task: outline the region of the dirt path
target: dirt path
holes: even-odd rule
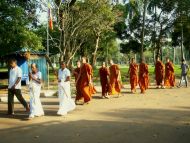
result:
[[[123,89],[123,97],[107,99],[100,99],[98,93],[94,98],[90,105],[78,106],[76,110],[70,113],[65,117],[60,117],[56,115],[58,107],[58,102],[57,98],[42,98],[43,106],[45,110],[46,116],[37,118],[29,121],[25,120],[27,116],[20,104],[15,105],[16,114],[15,118],[9,118],[5,115],[7,105],[4,103],[0,103],[0,143],[55,143],[190,143],[190,88],[182,88],[176,89],[149,89],[145,95],[128,93],[129,89]]]

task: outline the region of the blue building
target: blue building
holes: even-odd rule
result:
[[[17,61],[18,66],[22,69],[22,82],[24,82],[28,79],[29,73],[31,70],[30,66],[32,63],[36,63],[38,66],[39,71],[42,73],[42,77],[43,83],[47,85],[48,78],[46,57],[45,58],[46,53],[44,52],[32,51],[28,52],[24,49],[23,49],[19,51],[17,51],[15,52],[5,56],[5,57],[7,61],[12,58],[16,59]]]

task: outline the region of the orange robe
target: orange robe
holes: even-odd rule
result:
[[[86,63],[82,65],[80,71],[80,77],[77,84],[79,85],[80,93],[81,95],[79,96],[84,98],[84,101],[85,103],[91,100],[92,93],[91,86],[92,85],[89,85],[90,80],[90,76],[92,76],[92,69],[91,65],[90,65],[87,63]]]
[[[145,93],[145,90],[148,89],[149,81],[149,80],[148,65],[144,63],[141,63],[139,66],[139,86],[141,90],[141,93]]]
[[[115,94],[119,94],[121,91],[121,84],[118,77],[120,72],[119,66],[115,64],[115,65],[110,66],[109,69],[110,76],[109,77],[110,81],[109,86],[109,94],[114,95]]]
[[[164,77],[164,65],[161,61],[157,61],[155,67],[155,76],[156,84],[157,86],[162,85],[163,85]]]
[[[167,87],[174,87],[175,83],[175,82],[174,67],[172,63],[173,62],[169,62],[165,64],[165,76],[164,85]]]
[[[76,101],[81,99],[82,97],[80,91],[79,81],[76,85],[76,98],[75,99]],[[75,69],[73,74],[75,78],[75,83],[76,81],[77,80],[80,73],[80,68],[77,68]]]
[[[138,73],[137,75],[138,71],[138,65],[134,63],[132,65],[131,63],[129,68],[130,72],[130,77],[131,91],[136,91],[136,87],[138,83]]]
[[[102,96],[103,96],[107,95],[105,94],[109,92],[109,85],[107,76],[109,75],[109,72],[107,68],[105,67],[101,67],[99,70],[100,79],[102,90]]]
[[[93,78],[92,81],[92,85],[90,87],[91,93],[93,94],[97,93],[97,89],[96,91],[95,87],[93,83]],[[93,69],[91,65],[90,64],[92,71],[92,79],[93,77]]]

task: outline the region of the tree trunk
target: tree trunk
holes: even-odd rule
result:
[[[60,54],[59,61],[60,64],[64,59],[64,55],[62,54]]]
[[[160,57],[161,60],[163,60],[162,53],[162,49],[161,44],[162,34],[163,26],[161,25],[159,36],[157,42],[157,47],[156,45],[157,49],[157,52],[156,57]]]
[[[162,56],[161,56],[162,54],[161,53],[160,42],[157,42],[157,46],[156,57],[161,57],[161,59],[162,61]]]
[[[186,58],[184,56],[183,45],[183,24],[181,22],[181,61]]]
[[[94,50],[93,57],[92,66],[95,67],[96,65],[97,55],[97,51],[99,47],[100,37],[100,33],[98,33],[96,39],[95,52]]]
[[[173,55],[174,53],[173,58],[173,63],[175,66],[176,61],[175,58],[176,60],[176,55],[175,46],[174,48],[174,52]]]
[[[147,4],[147,0],[144,0],[144,4],[143,13],[143,20],[142,31],[141,44],[141,54],[140,52],[141,61],[141,63],[144,58],[144,39],[145,25],[146,11]]]
[[[157,14],[156,16],[157,12],[157,8],[155,3],[154,8],[155,12],[154,10],[155,17],[154,26],[154,46],[153,57],[153,61],[155,65],[156,63],[156,58],[155,54],[156,44],[156,28]],[[154,2],[155,2],[155,1],[154,0]]]
[[[50,56],[45,55],[46,60],[49,65],[52,69],[54,74],[57,76],[57,72],[52,63],[49,57]]]

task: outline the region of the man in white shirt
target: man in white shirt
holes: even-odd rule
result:
[[[29,112],[29,108],[27,103],[24,99],[21,92],[21,84],[22,72],[21,67],[20,69],[17,65],[17,61],[15,59],[11,59],[13,60],[10,60],[10,66],[11,68],[9,72],[9,77],[8,94],[8,115],[14,115],[14,96],[15,94],[17,98],[20,102],[26,109],[27,112]]]
[[[61,62],[61,67],[58,72],[58,88],[59,104],[59,109],[57,113],[59,115],[66,115],[67,113],[68,112],[74,110],[76,106],[74,102],[71,98],[70,81],[70,77],[71,75],[69,69],[66,68],[66,64],[63,62]]]

